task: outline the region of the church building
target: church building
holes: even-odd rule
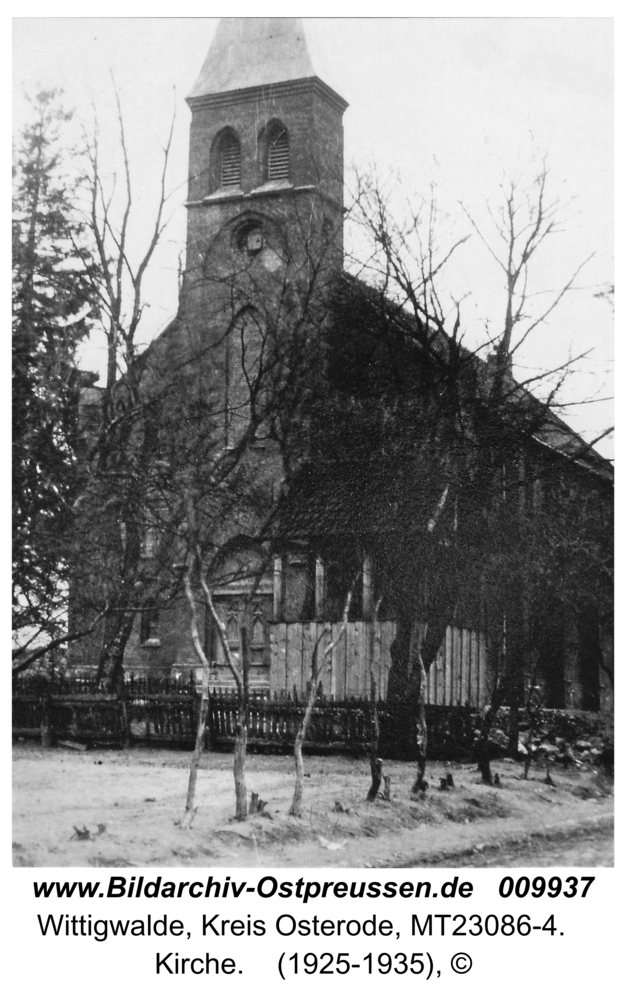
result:
[[[424,609],[424,635],[429,617],[426,578],[451,559],[444,541],[438,555],[424,546],[443,487],[437,478],[427,483],[407,422],[404,427],[411,451],[402,454],[401,408],[368,401],[370,381],[391,368],[363,347],[386,307],[379,295],[343,273],[344,177],[343,116],[348,104],[319,74],[300,18],[223,18],[187,102],[191,110],[186,264],[178,315],[139,361],[155,401],[167,379],[191,387],[210,416],[211,432],[196,438],[174,408],[167,419],[178,458],[189,448],[190,496],[208,482],[203,448],[233,467],[230,483],[247,482],[245,499],[228,510],[217,486],[199,507],[215,524],[216,574],[212,594],[233,655],[239,659],[242,615],[248,619],[250,689],[275,694],[307,691],[313,654],[321,633],[339,639],[319,681],[325,694],[338,699],[370,695],[374,676],[378,694],[385,698],[394,659],[399,657],[401,606]],[[486,598],[482,569],[470,568],[465,559],[452,614],[428,674],[428,703],[482,708],[490,700],[496,659],[504,656],[504,613]],[[611,643],[602,611],[593,607],[586,622],[560,607],[536,625],[538,669],[528,663],[523,672],[542,688],[546,705],[553,707],[607,709],[612,698],[607,669]],[[173,599],[152,598],[129,609],[135,616],[124,658],[126,672],[182,675],[199,670],[182,583]],[[607,507],[611,488],[610,464],[586,448],[574,459],[580,439],[556,417],[550,417],[525,456],[526,468],[556,469],[568,495]],[[210,664],[210,685],[222,689],[234,686],[221,644],[200,595],[200,637]],[[81,641],[71,654],[77,667],[97,667],[102,636],[97,632]],[[538,489],[516,486],[517,508],[527,513],[537,501]],[[237,539],[251,538],[251,563],[238,574]],[[147,527],[143,557],[148,565],[158,545],[158,526]],[[393,339],[410,321],[388,310],[386,336]],[[476,358],[467,362],[477,383],[488,377]],[[325,397],[324,371],[342,371]],[[451,512],[451,533],[463,515],[463,501]],[[420,565],[396,572],[403,559]],[[524,611],[525,628],[536,612]],[[189,531],[191,514],[179,526]],[[187,481],[182,465],[176,481]]]

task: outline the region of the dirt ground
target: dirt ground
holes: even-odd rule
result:
[[[191,752],[135,748],[129,751],[46,749],[25,742],[14,745],[13,839],[14,865],[32,867],[356,867],[472,867],[495,866],[499,851],[523,851],[535,867],[552,866],[550,842],[569,842],[569,866],[610,865],[613,794],[609,779],[591,766],[552,769],[556,788],[545,783],[545,768],[536,767],[524,782],[521,764],[508,760],[495,762],[502,786],[494,789],[481,783],[474,764],[430,763],[428,776],[431,786],[423,801],[413,801],[410,795],[414,764],[385,761],[383,772],[391,777],[391,801],[365,802],[370,781],[368,761],[333,756],[305,758],[306,775],[302,817],[297,820],[287,816],[293,789],[293,758],[250,754],[247,763],[247,788],[268,802],[265,813],[241,823],[233,822],[234,797],[231,755],[216,753],[206,754],[198,777],[197,812],[191,829],[181,827]],[[578,837],[589,846],[597,838],[605,844],[604,852],[583,850],[578,862]],[[440,777],[452,772],[455,788],[440,792]]]

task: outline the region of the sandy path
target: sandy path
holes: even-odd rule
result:
[[[177,824],[183,812],[189,752],[148,749],[76,752],[59,748],[44,750],[24,742],[14,747],[14,863],[29,866],[248,867],[365,867],[400,864],[408,858],[430,864],[445,864],[444,855],[541,833],[551,835],[580,825],[608,829],[613,802],[592,772],[555,772],[556,789],[543,785],[541,772],[525,783],[519,779],[519,764],[499,762],[505,784],[497,791],[481,785],[473,765],[445,766],[454,772],[456,789],[451,793],[430,792],[425,803],[411,803],[408,792],[413,772],[412,764],[386,761],[385,771],[392,776],[393,802],[364,803],[369,781],[368,761],[334,757],[308,757],[303,816],[298,821],[287,817],[293,785],[293,763],[290,757],[250,755],[247,766],[248,788],[267,800],[269,818],[257,817],[239,825],[232,821],[233,803],[232,758],[226,754],[208,754],[204,759],[197,790],[198,813],[191,831]],[[86,828],[95,836],[90,840],[71,839],[75,828]],[[445,765],[432,765],[431,784],[437,787]],[[97,835],[99,824],[107,828]]]

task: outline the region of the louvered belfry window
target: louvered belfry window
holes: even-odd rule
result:
[[[236,137],[228,133],[222,140],[220,152],[220,183],[222,187],[239,187],[241,180],[241,156],[240,145]]]
[[[268,144],[268,167],[267,172],[268,180],[281,180],[289,178],[290,165],[289,150],[289,142],[287,132],[284,128],[278,128],[270,133]]]

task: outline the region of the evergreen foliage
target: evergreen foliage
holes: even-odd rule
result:
[[[64,133],[72,116],[62,108],[58,91],[42,91],[32,101],[32,119],[19,136],[15,147],[12,235],[13,265],[13,553],[13,593],[14,629],[42,630],[49,638],[63,625],[64,579],[73,508],[79,486],[76,440],[80,375],[76,367],[76,350],[90,332],[98,311],[94,288],[95,266],[77,209],[80,187],[79,177],[68,174],[61,150],[67,155]]]

